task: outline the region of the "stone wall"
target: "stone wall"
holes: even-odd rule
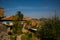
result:
[[[0,17],[3,17],[4,15],[4,8],[0,8]]]
[[[8,28],[6,26],[1,23],[0,24],[0,40],[10,40],[10,34],[9,36],[7,30]]]

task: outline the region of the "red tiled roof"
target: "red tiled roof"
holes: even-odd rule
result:
[[[2,20],[14,20],[14,17],[12,16],[7,16],[9,17],[2,18]]]

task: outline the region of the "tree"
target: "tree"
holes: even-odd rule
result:
[[[22,15],[21,11],[17,11],[17,14],[15,16],[16,20],[21,20],[19,21],[14,21],[13,24],[14,22],[13,28],[13,32],[16,34],[22,33],[21,32],[23,24],[22,26],[21,21],[23,18],[23,13]]]
[[[16,38],[16,35],[18,35],[22,34],[22,30],[23,26],[21,23],[22,18],[23,20],[23,15],[19,10],[16,15],[12,16],[15,18],[13,19],[18,21],[13,21],[13,25],[12,30],[13,30],[12,35],[14,35]]]
[[[41,40],[60,40],[60,35],[59,37],[60,33],[60,30],[59,32],[60,28],[60,21],[57,16],[54,16],[53,19],[51,19],[47,21],[46,20],[44,26],[43,24],[41,28],[38,28],[38,31],[36,32],[39,38],[40,36],[41,38]]]
[[[22,15],[21,11],[17,11],[16,18],[17,16],[17,20],[22,20],[23,18],[23,13]]]

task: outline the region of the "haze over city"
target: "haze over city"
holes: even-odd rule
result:
[[[58,15],[60,15],[60,0],[0,0],[0,7],[3,7],[5,11],[5,15],[8,16],[16,14],[17,11],[21,11],[24,15],[25,16],[27,16],[35,18],[45,17],[49,17],[53,15],[54,15],[56,9],[57,16]]]

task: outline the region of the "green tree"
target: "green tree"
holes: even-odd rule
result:
[[[60,30],[59,32],[60,28],[60,21],[58,17],[56,16],[55,16],[51,19],[47,19],[49,20],[44,22],[46,23],[43,25],[41,26],[43,27],[38,28],[38,31],[36,32],[39,38],[40,36],[42,40],[60,40]]]
[[[13,36],[14,34],[15,38],[17,34],[18,35],[22,34],[22,30],[23,26],[21,23],[22,18],[23,20],[23,15],[19,10],[16,15],[13,16],[14,18],[12,30],[13,30],[12,35]]]
[[[23,13],[22,15],[21,11],[17,11],[17,14],[15,15],[17,18],[17,20],[22,20],[23,18]]]
[[[21,11],[17,11],[17,15],[16,13],[15,17],[17,20],[21,20],[19,21],[14,21],[13,30],[14,33],[19,34],[21,33],[22,28],[23,24],[22,26],[21,21],[23,18],[23,13],[22,15]]]

